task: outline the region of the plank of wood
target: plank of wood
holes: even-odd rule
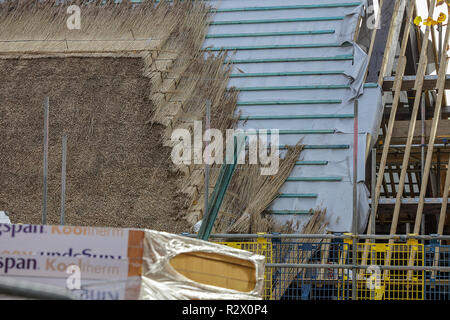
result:
[[[392,196],[395,197],[397,192],[396,191],[396,185],[394,179],[394,173],[395,167],[391,165],[388,165],[389,170],[388,171],[390,182],[392,192]]]
[[[414,197],[414,186],[413,182],[412,175],[411,171],[408,171],[408,181],[409,193],[409,197]],[[411,169],[410,167],[409,169]]]
[[[410,125],[411,121],[396,121],[396,124],[394,128],[393,135],[392,139],[406,139],[409,137]],[[437,129],[437,137],[443,137],[450,136],[450,120],[441,120]],[[430,137],[431,130],[432,120],[425,120],[425,133],[426,137]],[[421,133],[421,128],[415,127],[413,134],[414,137],[419,138]]]
[[[413,108],[406,147],[404,154],[396,199],[391,225],[390,232],[391,235],[396,234],[401,204],[404,188],[406,175],[410,156],[411,148],[419,107],[421,100],[422,94],[423,80],[426,72],[427,60],[427,54],[428,38],[431,27],[427,27],[421,49],[420,60],[415,83],[416,95]],[[391,256],[392,250],[388,250],[386,255],[385,264],[390,265]],[[429,16],[433,16],[434,8],[437,1],[433,0],[432,4],[429,11]],[[409,15],[411,18],[411,22],[407,25],[410,28],[412,20],[413,8],[411,5]],[[389,244],[394,243],[393,239],[389,240]],[[389,275],[387,269],[385,272],[385,276]],[[408,28],[408,38],[409,36],[409,29]]]
[[[383,180],[383,186],[384,196],[388,198],[389,196],[389,191],[387,187],[387,184],[384,178]],[[371,222],[370,220],[369,227],[371,227],[372,220]]]
[[[331,239],[325,239],[324,238],[323,243],[321,246],[321,264],[327,264],[328,262],[329,252],[331,243]],[[326,269],[321,269],[319,275],[318,279],[320,280],[324,280],[325,278]]]
[[[394,64],[397,53],[398,47],[400,50],[401,44],[400,35],[402,27],[406,9],[408,7],[405,5],[410,3],[410,0],[401,0],[398,11],[394,12],[395,19],[394,26],[394,32],[392,40],[392,44],[393,46],[388,58],[386,66],[386,71],[385,75],[391,75],[394,69]],[[403,54],[398,54],[401,55]]]
[[[407,21],[410,22],[406,24],[405,31],[403,35],[402,44],[397,66],[395,82],[395,89],[391,112],[388,124],[388,128],[385,134],[385,139],[383,147],[383,151],[379,169],[378,177],[374,194],[375,198],[372,204],[374,207],[374,213],[369,220],[368,230],[371,230],[372,222],[373,224],[372,217],[376,217],[378,206],[378,201],[380,193],[380,189],[384,178],[384,173],[386,166],[387,158],[389,151],[389,147],[392,136],[396,113],[399,103],[403,77],[404,75],[407,60],[405,55],[410,33],[409,31],[412,23],[414,0],[409,0],[408,5],[408,14]],[[387,41],[393,41],[393,35],[391,35],[392,29],[399,28],[401,27],[401,21],[398,23],[395,16],[400,7],[400,2],[397,1],[391,25],[390,36]],[[367,264],[368,251],[364,250],[361,263],[363,265]],[[383,79],[387,61],[383,61],[383,70],[380,73],[380,79]],[[395,190],[395,185],[392,185],[392,193],[394,196]],[[387,47],[385,57],[390,54]],[[369,239],[366,240],[366,245],[370,243]],[[391,174],[391,184],[394,182]],[[364,275],[360,272],[357,277]],[[379,80],[379,84],[382,85],[381,80]],[[386,46],[391,45],[389,42]]]
[[[437,43],[434,30],[431,33],[432,39],[431,44],[432,42],[432,48],[434,60],[435,70],[436,68],[436,73],[439,73],[439,62],[438,64],[439,59],[438,54]],[[445,106],[447,105],[446,96],[445,94],[443,100],[443,105]],[[430,5],[430,0],[427,0],[427,3],[429,7]]]
[[[398,17],[400,13],[401,5],[403,0],[396,0],[391,21],[390,28],[386,44],[385,51],[382,64],[380,70],[378,82],[379,85],[382,86],[387,69],[387,67],[392,55],[394,55],[397,47],[397,40],[394,44],[394,39],[398,29],[401,27],[401,20],[398,24]]]
[[[373,222],[371,217],[376,216],[378,208],[378,200],[380,196],[380,190],[383,183],[388,153],[394,125],[395,121],[395,117],[397,109],[399,102],[401,90],[400,91],[402,78],[405,70],[406,64],[406,58],[403,54],[399,59],[397,67],[397,72],[394,98],[390,117],[389,119],[387,132],[385,134],[385,139],[383,147],[383,151],[380,163],[376,186],[375,188],[374,201],[372,204],[374,207],[374,215],[370,215],[368,229],[368,234],[370,234],[371,227]],[[366,265],[369,252],[368,250],[364,250],[361,261],[361,265]],[[364,276],[363,269],[358,274],[358,279]],[[365,244],[369,244],[371,240],[367,239]],[[394,194],[395,190],[396,189],[392,190],[392,194]]]
[[[389,147],[392,136],[394,126],[395,122],[395,117],[397,109],[399,102],[401,90],[400,91],[402,77],[406,64],[406,59],[404,56],[399,58],[399,61],[397,69],[396,85],[395,86],[396,88],[391,112],[388,124],[388,128],[386,133],[383,147],[383,151],[381,159],[380,164],[375,192],[375,203],[374,201],[375,209],[375,215],[377,210],[377,201],[379,198],[380,190],[386,166],[387,158],[389,151]]]
[[[416,216],[414,227],[414,233],[419,233],[422,221],[423,215],[424,201],[427,189],[428,181],[430,173],[435,139],[440,118],[440,114],[443,98],[445,92],[444,88],[445,76],[448,65],[448,54],[446,52],[442,54],[440,63],[441,69],[440,69],[438,82],[439,90],[438,96],[436,100],[435,111],[429,140],[428,144],[427,153],[421,187],[418,206]],[[413,265],[416,255],[415,251],[411,249],[408,265],[409,266]],[[444,43],[444,48],[448,47],[450,36],[450,28],[447,28]],[[412,272],[409,270],[407,277],[408,281],[412,276]]]
[[[367,52],[368,58],[368,62],[370,63],[372,56],[374,48],[375,41],[378,29],[375,26],[373,30],[372,29],[371,41],[369,47],[368,54]],[[383,6],[384,0],[379,0],[379,14],[380,12],[378,19],[381,19],[381,13],[383,9]],[[364,82],[365,84],[368,74],[369,70],[369,66],[366,70],[364,78]]]
[[[433,90],[437,89],[437,83],[438,75],[426,75],[423,82],[423,90]],[[409,91],[414,89],[414,85],[416,81],[416,76],[414,75],[403,76],[402,86],[401,91]],[[391,77],[385,77],[383,83],[383,91],[392,91],[395,77],[389,76]],[[450,75],[446,75],[445,85],[445,89],[450,89]]]
[[[427,189],[428,180],[431,167],[434,145],[436,138],[438,124],[439,124],[441,108],[444,94],[445,94],[444,85],[446,72],[448,64],[448,57],[447,53],[443,53],[441,59],[441,69],[439,73],[439,78],[438,82],[439,88],[438,96],[436,102],[435,110],[429,139],[424,171],[420,193],[420,200],[418,206],[415,224],[414,229],[414,233],[418,233],[420,229],[420,226],[422,219],[425,194]],[[447,47],[449,43],[450,31],[448,27],[447,29],[444,42],[444,47]]]

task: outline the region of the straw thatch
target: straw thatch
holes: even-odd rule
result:
[[[176,32],[186,32],[181,36],[189,38],[202,36],[197,31],[205,27],[208,11],[205,5],[200,2],[184,1],[165,2],[143,1],[136,9],[130,1],[117,2],[100,0],[90,1],[66,1],[62,4],[58,4],[53,1],[7,0],[0,5],[0,50],[3,54],[7,52],[25,54],[59,52],[82,52],[91,53],[107,51],[114,52],[124,51],[129,52],[147,50],[161,50],[170,37],[177,36]],[[78,5],[81,10],[81,30],[69,30],[67,23],[68,18],[67,9],[72,4]]]
[[[235,174],[233,177],[221,208],[222,212],[219,216],[215,229],[217,233],[247,233],[291,231],[289,226],[279,226],[273,220],[270,215],[264,215],[264,212],[278,195],[281,187],[291,172],[303,148],[299,143],[297,146],[288,148],[287,154],[280,162],[280,167],[276,175],[260,175],[260,165],[253,165],[247,164],[238,166]]]
[[[86,133],[83,123],[74,123],[69,129],[62,123],[69,138],[94,132],[98,135],[113,135],[107,128],[117,131],[129,130],[131,134],[121,135],[108,145],[92,146],[95,139],[89,138],[91,154],[80,153],[86,159],[94,157],[105,148],[128,151],[128,158],[147,158],[153,168],[150,177],[142,170],[141,181],[135,176],[136,170],[121,167],[121,191],[110,199],[109,194],[113,186],[99,185],[102,181],[95,172],[80,169],[85,182],[92,184],[92,188],[77,188],[78,198],[72,200],[69,187],[67,211],[69,217],[75,217],[70,211],[92,197],[105,191],[102,201],[89,201],[89,211],[95,211],[95,218],[76,215],[76,224],[148,227],[171,232],[181,232],[170,217],[173,212],[175,216],[190,204],[195,184],[202,183],[167,170],[173,170],[167,141],[173,128],[193,119],[203,118],[205,100],[213,101],[213,124],[221,128],[233,127],[236,93],[226,91],[229,70],[224,64],[224,56],[204,58],[201,48],[207,28],[209,9],[202,1],[146,2],[133,9],[129,3],[67,1],[62,5],[56,5],[51,1],[6,1],[0,5],[0,58],[4,59],[1,69],[11,74],[1,92],[7,101],[17,105],[24,105],[30,102],[22,90],[15,90],[15,84],[20,83],[30,87],[28,93],[40,95],[49,90],[50,100],[71,82],[74,87],[85,86],[96,77],[97,87],[106,89],[86,92],[82,98],[69,95],[69,99],[84,99],[80,102],[81,112],[89,113]],[[16,176],[8,177],[17,169],[5,167],[6,175],[2,181],[10,181],[8,196],[0,198],[0,206],[31,214],[27,215],[15,214],[18,222],[39,223],[40,191],[37,184],[21,186]],[[133,115],[137,121],[131,129],[124,124],[117,129],[113,123],[102,128],[108,115],[97,114],[102,110],[110,113],[122,100],[122,96],[138,109]],[[81,30],[66,29],[67,7],[74,3],[81,7]],[[62,100],[58,106],[51,105],[62,109],[56,120],[63,123],[73,103]],[[23,113],[38,126],[40,116],[30,115],[36,108],[21,110],[3,103],[4,108]],[[17,189],[32,193],[34,200],[15,204]],[[128,64],[129,58],[141,59],[141,74],[150,80],[139,79],[135,73],[135,63]],[[142,147],[134,145],[148,132],[152,132],[150,148],[142,140]],[[132,215],[136,208],[146,208],[151,218]],[[42,130],[30,132],[30,139],[39,141]],[[57,207],[57,190],[52,191],[51,207]],[[34,166],[32,171],[39,171],[41,162],[33,156]],[[91,59],[77,65],[75,58],[98,59],[98,64]],[[122,212],[124,203],[131,203],[131,211]],[[14,159],[17,153],[9,152],[1,156]],[[106,63],[107,74],[98,68],[102,63]],[[134,80],[136,90],[125,91]],[[134,189],[148,183],[147,191]],[[51,82],[36,92],[40,83],[45,84],[47,80]],[[117,74],[117,79],[110,81],[110,72]],[[109,177],[115,172],[113,167],[108,167]],[[78,162],[73,157],[69,149],[69,161]],[[141,96],[141,88],[146,87],[148,92]],[[27,76],[18,67],[30,70]],[[14,129],[10,121],[3,127]],[[110,102],[109,109],[103,109],[106,101]],[[120,86],[109,93],[111,85]],[[115,216],[115,220],[103,218],[108,215]],[[35,104],[40,111],[41,100]],[[4,147],[10,149],[8,138]],[[23,172],[25,180],[30,172]],[[114,94],[123,95],[115,100]],[[79,141],[76,148],[83,148]],[[7,161],[12,165],[18,161]],[[19,145],[24,142],[17,138]],[[123,71],[118,67],[123,63]],[[38,145],[36,155],[40,153]]]
[[[113,1],[67,1],[57,6],[53,1],[7,0],[0,5],[0,59],[14,60],[60,58],[62,63],[76,60],[67,60],[73,58],[137,58],[142,60],[141,75],[149,79],[147,92],[139,103],[148,104],[148,110],[139,115],[142,121],[157,133],[158,139],[153,142],[154,146],[163,150],[171,146],[170,138],[173,130],[179,128],[193,129],[193,120],[204,121],[207,100],[211,102],[211,127],[223,131],[235,127],[237,120],[235,112],[238,91],[226,89],[231,67],[225,63],[226,53],[205,56],[202,47],[208,26],[209,8],[204,1],[145,1],[136,7],[127,0],[118,4]],[[301,151],[301,145],[288,150],[287,156],[282,160],[278,174],[274,176],[260,176],[258,166],[245,165],[238,167],[224,201],[216,229],[221,232],[290,230],[289,226],[279,227],[270,218],[264,217],[263,212],[277,195],[279,189],[291,171]],[[155,167],[149,183],[158,184],[163,170],[171,170],[177,178],[177,185],[172,188],[175,195],[183,193],[177,202],[178,218],[185,218],[192,225],[202,218],[204,195],[204,165],[195,165],[172,167],[169,153],[160,151],[155,153],[166,158],[155,161]],[[71,3],[81,7],[81,30],[69,30],[66,26],[67,15],[66,10]],[[146,201],[145,197],[154,198],[154,193],[148,192],[142,195],[140,201],[148,206],[148,211],[153,210],[154,202]],[[217,178],[220,165],[213,165],[211,171],[211,192]]]

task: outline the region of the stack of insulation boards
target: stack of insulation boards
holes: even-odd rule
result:
[[[213,299],[261,299],[264,283],[264,257],[245,251],[182,236],[149,230],[89,227],[0,224],[0,290],[3,279],[23,280],[35,284],[51,285],[56,288],[66,288],[68,277],[73,278],[80,274],[80,286],[77,288],[77,281],[68,281],[74,286],[69,288],[75,298],[90,300],[126,300],[142,299],[146,300]]]

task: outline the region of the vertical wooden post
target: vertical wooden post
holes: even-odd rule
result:
[[[406,57],[405,55],[409,38],[410,32],[409,32],[413,18],[413,11],[414,0],[409,0],[408,9],[407,22],[403,36],[400,55],[398,61],[393,89],[394,89],[394,96],[387,130],[385,134],[385,139],[383,147],[383,151],[380,164],[377,181],[375,188],[374,197],[372,200],[372,204],[374,212],[374,216],[376,215],[378,207],[378,201],[380,194],[381,186],[383,183],[386,164],[396,116],[397,110],[399,103],[403,78],[406,66]],[[400,22],[400,26],[396,25],[394,26],[396,20],[395,13],[400,9],[400,1],[397,0],[393,18],[392,18],[390,34],[387,41],[392,41],[394,31],[391,29],[402,27]],[[384,78],[383,78],[386,68],[387,61],[389,60],[388,51],[386,51],[382,67],[380,73],[379,84],[382,85]],[[361,264],[365,265],[367,261],[368,251],[364,250]],[[370,243],[370,239],[366,240],[366,244]],[[387,47],[392,45],[387,43]],[[395,194],[395,189],[391,191]],[[368,229],[371,230],[371,224]]]
[[[390,26],[388,37],[386,42],[386,46],[382,64],[380,68],[378,83],[381,87],[384,81],[384,77],[386,73],[388,65],[389,60],[391,60],[392,55],[395,55],[396,47],[398,42],[393,43],[398,29],[401,27],[401,22],[398,24],[396,24],[399,14],[401,8],[402,0],[396,0],[391,21]]]
[[[424,172],[422,179],[422,184],[421,184],[419,200],[414,227],[414,233],[418,234],[422,225],[424,202],[431,166],[435,141],[440,117],[443,98],[445,94],[445,84],[446,72],[448,64],[448,57],[447,53],[443,53],[441,58],[440,67],[437,84],[438,94],[435,104],[435,108],[427,151]],[[412,266],[414,263],[416,255],[415,251],[411,249],[408,266]],[[450,32],[450,28],[447,28],[444,43],[444,48],[449,44]],[[408,273],[408,281],[412,276],[411,269]],[[442,214],[442,207],[441,212]]]
[[[422,100],[422,91],[427,62],[428,36],[430,31],[430,27],[427,27],[421,50],[419,66],[416,78],[415,88],[416,92],[408,133],[407,141],[402,163],[401,170],[393,216],[391,224],[390,233],[392,235],[396,233],[398,224],[398,220],[401,206],[401,200],[403,196],[405,182],[410,156],[416,123],[417,116],[420,103]],[[408,25],[405,29],[408,33],[409,38],[409,32],[413,17],[413,8],[411,5],[408,17]],[[406,53],[407,40],[403,43],[404,47],[402,47]],[[434,12],[434,6],[429,9]],[[434,0],[432,4],[436,4]]]
[[[437,233],[442,236],[444,229],[444,224],[445,224],[447,208],[449,195],[450,185],[450,156],[449,158],[449,163],[448,161],[447,171],[443,195],[443,199],[439,218],[438,228]]]
[[[414,233],[418,233],[422,219],[423,210],[424,204],[424,200],[428,182],[431,166],[432,159],[435,140],[436,139],[437,129],[439,122],[443,97],[445,93],[445,81],[446,73],[448,62],[448,58],[447,53],[442,54],[441,61],[441,66],[439,74],[437,86],[438,88],[438,94],[435,105],[435,110],[432,123],[425,164],[424,173],[421,186],[420,195],[414,228]],[[445,36],[444,45],[445,47],[449,44],[450,28],[448,28]]]

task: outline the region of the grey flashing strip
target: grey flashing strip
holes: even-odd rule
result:
[[[347,44],[331,43],[321,43],[317,44],[300,44],[278,45],[272,45],[250,46],[239,46],[217,47],[209,47],[202,50],[206,51],[228,51],[251,50],[263,50],[284,49],[307,48],[322,48],[343,47],[347,47]]]
[[[278,105],[301,105],[322,104],[341,104],[343,100],[277,100],[275,101],[249,101],[239,102],[238,101],[237,106],[257,106]]]
[[[268,213],[274,215],[307,215],[314,214],[314,211],[310,210],[269,210]]]
[[[241,33],[219,34],[208,34],[205,39],[222,38],[228,38],[251,37],[260,37],[281,36],[285,36],[308,35],[315,35],[330,34],[334,34],[336,30],[314,30],[310,31],[303,31],[281,32],[273,32],[251,33]]]
[[[300,72],[283,72],[261,73],[242,73],[232,74],[231,73],[230,78],[237,78],[258,77],[274,77],[287,76],[285,77],[292,76],[309,76],[313,75],[317,76],[322,75],[343,75],[345,71],[302,71]]]
[[[296,165],[328,165],[328,161],[298,161],[297,160]]]
[[[214,21],[210,22],[210,25],[229,25],[250,24],[257,24],[274,23],[278,23],[301,22],[308,22],[331,21],[337,21],[346,19],[344,16],[337,16],[333,17],[314,17],[300,18],[278,19],[268,19],[246,20],[223,21]]]
[[[317,198],[318,196],[317,194],[313,193],[280,193],[278,196],[278,198]]]
[[[235,59],[225,61],[225,63],[236,64],[242,64],[265,63],[279,63],[302,62],[309,62],[332,61],[353,61],[354,57],[353,55],[339,55],[332,57],[313,57],[291,58],[285,58],[263,59]]]
[[[264,11],[285,10],[308,9],[325,9],[329,8],[350,7],[355,7],[361,5],[361,2],[344,2],[340,3],[320,4],[300,5],[278,6],[251,7],[235,8],[211,9],[211,12],[217,13],[234,12],[259,11]]]
[[[242,91],[274,91],[295,90],[319,90],[324,89],[328,90],[339,89],[350,89],[350,85],[307,85],[305,86],[279,86],[257,87],[245,87],[237,88],[237,90]],[[373,84],[366,84],[365,83],[364,88],[374,88]]]
[[[241,120],[246,121],[257,120],[288,120],[311,119],[353,119],[355,115],[351,114],[320,114],[316,115],[312,114],[310,115],[274,115],[252,116],[242,116],[238,119]]]
[[[291,182],[301,182],[299,181],[306,182],[336,182],[341,181],[344,179],[341,177],[288,177],[286,180],[286,181]]]

